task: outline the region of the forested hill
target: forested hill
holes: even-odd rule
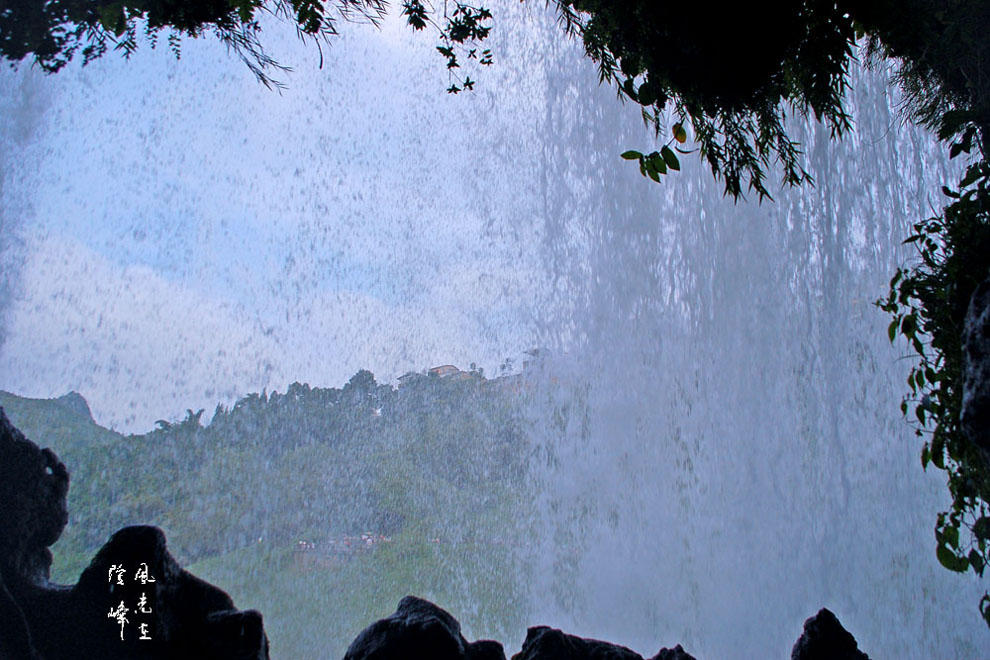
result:
[[[427,537],[455,541],[476,541],[512,518],[523,487],[529,450],[523,438],[517,383],[512,377],[488,380],[481,373],[451,370],[445,373],[406,374],[399,387],[378,384],[370,372],[360,371],[341,388],[317,388],[295,382],[287,391],[246,395],[230,407],[218,406],[210,423],[202,424],[203,409],[177,421],[160,420],[155,431],[128,437],[96,425],[82,396],[72,393],[58,399],[36,400],[0,392],[0,403],[13,423],[40,446],[53,448],[70,470],[69,525],[54,550],[53,580],[72,582],[109,535],[122,526],[143,522],[164,528],[172,551],[184,563],[220,556],[252,544],[291,549],[303,542],[319,547],[349,536]]]

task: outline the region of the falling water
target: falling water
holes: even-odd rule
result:
[[[560,414],[544,433],[549,465],[543,523],[543,571],[538,610],[554,624],[592,636],[622,640],[642,652],[680,641],[701,657],[786,657],[804,618],[826,605],[846,621],[864,649],[878,657],[979,656],[988,641],[972,610],[980,594],[974,577],[949,575],[933,559],[932,523],[946,497],[940,475],[922,473],[918,457],[920,442],[897,411],[909,362],[898,360],[908,352],[885,339],[886,320],[872,304],[897,266],[911,255],[900,246],[912,222],[931,216],[939,183],[952,178],[940,151],[924,133],[902,124],[895,95],[878,74],[857,71],[850,103],[857,129],[838,146],[810,122],[792,121],[816,187],[781,191],[773,204],[731,203],[696,159],[657,190],[613,162],[619,146],[639,147],[644,141],[625,123],[610,119],[617,108],[585,95],[590,79],[566,53],[548,77],[547,122],[557,128],[544,146],[545,263],[553,274],[555,309],[566,311],[544,327],[558,358],[545,361],[543,374],[566,373],[549,395]]]
[[[496,7],[495,68],[481,72],[479,92],[447,98],[445,73],[430,42],[393,21],[380,31],[348,25],[319,70],[317,53],[267,30],[275,54],[296,68],[283,95],[267,92],[215,43],[186,43],[181,62],[145,48],[129,63],[112,58],[46,78],[27,68],[1,75],[3,290],[0,388],[42,397],[84,391],[99,422],[125,430],[146,431],[154,420],[299,380],[328,387],[367,367],[383,381],[431,364],[480,362],[493,374],[503,357],[541,347],[526,373],[535,507],[525,516],[520,575],[498,578],[522,584],[528,595],[523,619],[621,643],[647,655],[678,642],[700,658],[786,657],[805,617],[829,606],[873,657],[977,657],[990,641],[976,610],[980,584],[936,565],[932,525],[947,499],[941,475],[921,472],[918,440],[897,411],[909,364],[885,339],[885,318],[872,305],[897,265],[912,255],[900,244],[911,223],[928,216],[952,171],[929,136],[902,123],[895,96],[878,73],[857,72],[849,103],[857,128],[839,144],[800,117],[791,122],[816,186],[776,192],[773,203],[729,202],[695,156],[682,157],[684,169],[655,186],[617,154],[654,144],[633,108],[619,103],[575,44],[565,40],[540,2]],[[471,617],[473,593],[467,587],[458,602],[444,602],[475,635],[489,630]],[[254,602],[270,621],[294,607]],[[323,640],[317,629],[304,634],[337,653],[346,640]],[[502,640],[511,654],[523,638],[521,627]],[[39,125],[13,127],[14,116],[34,116]]]

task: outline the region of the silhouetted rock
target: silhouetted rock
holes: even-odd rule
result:
[[[154,526],[127,527],[113,534],[72,588],[49,583],[51,556],[48,547],[56,541],[67,523],[66,497],[69,483],[68,471],[50,449],[41,450],[13,427],[0,407],[0,658],[6,660],[115,660],[119,659],[268,660],[268,643],[258,611],[236,611],[228,594],[183,570],[168,553],[164,533]]]
[[[65,467],[50,449],[40,449],[12,425],[0,407],[0,570],[7,581],[17,578],[44,585],[48,581],[52,557],[48,547],[58,539],[68,521],[66,498],[69,486],[69,476]]]
[[[672,649],[663,648],[650,660],[695,660],[694,656],[691,655],[684,651],[681,645],[679,644]]]
[[[962,337],[963,363],[963,398],[960,419],[962,430],[973,443],[990,452],[990,278],[974,290],[966,315]]]
[[[847,631],[842,626],[834,614],[824,607],[814,616],[805,621],[802,634],[793,647],[791,660],[869,660],[868,656],[859,650],[855,638]]]
[[[3,582],[2,574],[0,574],[0,657],[4,660],[41,660],[34,648],[29,630],[23,613]]]
[[[406,596],[400,602],[395,613],[370,625],[362,631],[349,647],[345,655],[346,660],[505,660],[503,648],[499,642],[487,640],[470,643],[462,636],[459,623],[449,613],[430,602],[413,596]]]
[[[148,526],[132,526],[117,531],[98,553],[66,598],[80,635],[85,635],[96,657],[173,658],[211,658],[237,660],[263,660],[268,658],[268,645],[260,614],[255,611],[236,611],[230,597],[224,591],[197,578],[180,567],[168,552],[164,535],[159,528]],[[37,640],[36,644],[46,658],[68,657],[62,643]],[[108,614],[122,604],[126,609],[124,625]],[[40,620],[30,622],[32,629],[45,624]]]
[[[407,595],[399,604],[395,613],[370,625],[361,632],[348,648],[344,660],[506,660],[503,648],[498,641],[484,640],[470,643],[462,636],[459,623],[447,612],[431,602]],[[529,628],[522,650],[513,656],[512,660],[643,660],[642,656],[627,648],[606,642],[581,638],[544,626]],[[696,660],[679,646],[672,649],[662,649],[652,660]]]
[[[581,638],[547,626],[529,627],[521,652],[513,655],[512,660],[643,660],[642,656],[625,647],[598,640]]]

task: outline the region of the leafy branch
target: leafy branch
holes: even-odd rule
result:
[[[952,507],[938,515],[935,528],[936,558],[946,568],[960,573],[971,569],[981,578],[990,559],[990,458],[965,435],[960,424],[963,385],[961,336],[969,300],[976,287],[987,277],[987,256],[990,252],[990,166],[984,157],[968,166],[956,189],[943,186],[942,193],[951,200],[940,215],[915,224],[913,233],[903,242],[916,247],[919,259],[914,266],[899,268],[890,282],[889,294],[874,304],[892,316],[887,335],[892,343],[901,335],[917,358],[906,380],[910,391],[901,402],[901,413],[915,421],[915,435],[926,438],[920,454],[924,470],[930,465],[946,472]],[[944,114],[939,133],[941,139],[954,139],[949,148],[950,158],[971,153],[978,133],[973,113],[953,111]],[[990,626],[990,591],[980,601],[980,613]]]
[[[137,35],[141,30],[152,48],[156,48],[159,32],[166,31],[170,49],[179,58],[181,39],[211,33],[244,61],[259,81],[269,87],[283,87],[271,74],[290,71],[267,54],[260,40],[261,29],[257,16],[261,12],[292,23],[301,39],[314,41],[319,46],[338,34],[337,25],[340,20],[379,24],[388,9],[385,0],[336,0],[332,4],[314,0],[228,0],[224,2],[177,2],[173,0],[51,0],[44,3],[18,3],[0,13],[0,57],[15,63],[31,55],[39,68],[51,74],[61,70],[81,51],[84,65],[104,55],[111,47],[129,57],[137,48]]]
[[[648,154],[644,154],[638,151],[630,150],[621,154],[622,158],[628,160],[638,160],[641,174],[659,183],[661,175],[667,174],[669,170],[680,171],[680,163],[674,152],[670,147],[671,143],[676,142],[682,144],[687,140],[686,132],[681,123],[675,123],[671,128],[672,137],[659,150]],[[675,145],[677,152],[685,154],[692,152],[682,150]]]
[[[795,186],[814,182],[800,162],[802,154],[798,144],[789,138],[784,125],[789,113],[812,115],[839,137],[852,126],[843,104],[856,29],[850,16],[829,3],[780,3],[781,15],[790,22],[790,31],[768,30],[765,23],[742,6],[715,14],[700,6],[670,6],[665,3],[614,3],[603,0],[555,0],[560,24],[569,34],[581,36],[587,55],[597,63],[600,83],[614,85],[620,98],[642,105],[644,121],[653,126],[657,137],[668,133],[664,119],[671,111],[677,122],[670,128],[690,126],[700,154],[716,178],[723,181],[725,194],[739,200],[747,189],[762,199],[772,199],[766,180],[768,170],[779,165],[783,184]],[[623,157],[639,161],[641,174],[656,181],[671,170],[676,157],[669,143],[649,154],[628,150]],[[718,60],[717,53],[738,52],[748,58],[746,67],[737,67]]]
[[[402,14],[407,17],[407,25],[418,31],[431,26],[437,31],[440,43],[436,48],[440,55],[445,58],[450,85],[447,89],[448,93],[456,94],[464,90],[473,90],[475,83],[468,74],[461,78],[454,71],[462,66],[458,55],[484,66],[490,66],[493,62],[493,56],[490,49],[482,49],[479,55],[478,48],[472,46],[485,40],[490,35],[492,15],[488,9],[482,6],[477,7],[461,2],[453,2],[453,7],[445,0],[442,13],[442,25],[432,18],[438,13],[431,4],[429,8],[420,0],[405,0],[403,4]]]

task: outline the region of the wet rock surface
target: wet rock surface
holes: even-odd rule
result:
[[[962,429],[969,439],[984,450],[990,453],[990,278],[979,285],[972,295],[965,319],[962,337],[963,359],[963,398],[960,419]]]
[[[50,584],[51,554],[48,547],[58,539],[67,522],[68,471],[51,450],[40,448],[13,427],[0,407],[0,657],[4,660],[95,660],[180,658],[222,660],[267,660],[268,644],[259,612],[236,610],[228,594],[183,570],[168,552],[164,533],[156,527],[138,526],[124,528],[111,537],[72,587]]]
[[[650,660],[695,660],[694,656],[687,653],[680,644],[671,649],[663,648]]]
[[[455,659],[505,659],[503,648],[498,642],[486,641],[468,643],[460,633],[460,625],[449,613],[428,601],[408,595],[400,603],[395,613],[370,625],[360,633],[348,649],[345,660],[389,660],[402,658],[450,660]],[[521,650],[512,656],[511,660],[644,660],[643,656],[623,646],[604,641],[578,637],[547,626],[529,627]],[[802,633],[792,649],[791,660],[870,660],[859,648],[856,640],[841,624],[832,612],[824,608],[805,621]],[[663,648],[648,660],[697,660],[678,645],[672,648]]]
[[[50,449],[41,449],[14,427],[0,407],[0,572],[7,581],[17,578],[36,584],[47,584],[52,557],[48,547],[58,539],[68,521],[66,498],[69,486],[69,477],[67,469]]]
[[[513,660],[643,660],[643,656],[623,646],[599,640],[582,638],[546,626],[530,627],[521,651],[513,656]],[[696,660],[679,645],[672,649],[664,648],[650,660]]]
[[[530,627],[521,651],[513,656],[512,660],[545,660],[569,658],[576,660],[643,660],[642,656],[627,648],[599,640],[580,638],[546,626]]]
[[[835,615],[827,609],[823,608],[814,616],[805,621],[802,633],[792,649],[791,660],[869,660],[868,656],[858,649],[858,645],[854,637],[840,623]]]
[[[459,622],[445,610],[426,600],[407,595],[400,602],[395,613],[368,626],[350,645],[345,655],[345,660],[398,660],[402,659],[467,660],[506,660],[502,646],[499,642],[488,640],[469,642],[462,636]]]

